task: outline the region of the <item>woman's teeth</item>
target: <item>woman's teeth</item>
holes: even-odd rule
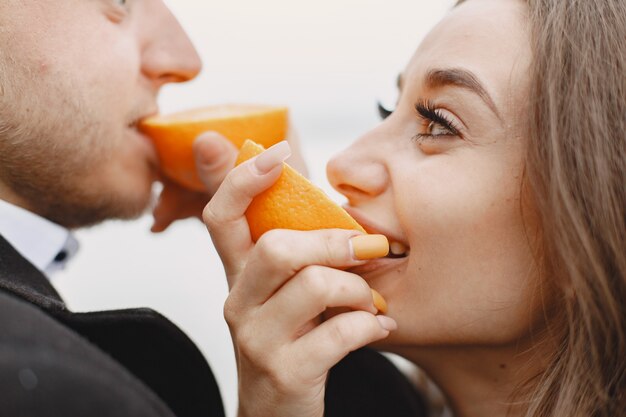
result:
[[[390,246],[390,251],[388,257],[395,258],[399,258],[408,256],[410,252],[409,248],[403,244],[399,242],[391,242],[389,248]]]

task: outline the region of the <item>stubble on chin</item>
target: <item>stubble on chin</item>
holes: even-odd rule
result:
[[[27,209],[58,224],[71,229],[94,225],[109,219],[132,219],[141,216],[151,204],[152,196],[150,190],[137,190],[131,193],[122,193],[114,186],[101,181],[97,172],[107,162],[85,156],[80,163],[75,157],[56,155],[52,156],[47,152],[31,148],[24,153],[20,147],[7,153],[0,145],[0,180],[11,189]]]
[[[0,182],[11,190],[21,204],[31,211],[67,228],[78,228],[93,225],[109,219],[133,219],[143,214],[150,205],[152,198],[149,184],[140,189],[130,190],[122,184],[117,184],[110,177],[110,166],[114,166],[116,143],[124,132],[112,128],[98,117],[97,112],[89,110],[88,102],[79,96],[67,97],[67,86],[58,86],[47,92],[48,97],[57,93],[57,98],[36,98],[27,103],[18,97],[11,98],[6,90],[0,98]]]

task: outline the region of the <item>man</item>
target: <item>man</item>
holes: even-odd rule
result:
[[[109,218],[136,218],[148,205],[157,172],[154,150],[136,130],[136,121],[157,111],[156,99],[160,88],[167,83],[191,80],[200,70],[201,62],[188,38],[161,0],[39,0],[35,1],[1,0],[0,5],[0,221],[0,305],[2,321],[0,366],[1,374],[0,416],[147,415],[223,415],[221,399],[213,376],[200,352],[178,328],[156,313],[148,309],[82,314],[70,313],[43,273],[51,272],[73,246],[68,230],[93,224]],[[178,196],[194,201],[197,210],[209,197],[187,194],[169,185],[154,227],[162,230],[178,213],[171,202]],[[216,181],[235,152],[219,141],[204,154],[215,161]]]
[[[0,416],[224,416],[219,390],[208,365],[196,347],[176,326],[152,310],[140,309],[75,314],[69,311],[47,278],[76,248],[69,230],[114,218],[129,219],[139,216],[150,203],[152,185],[158,177],[155,153],[147,140],[136,130],[137,120],[157,112],[156,98],[161,87],[167,83],[188,81],[197,75],[202,64],[187,36],[161,0],[0,0],[0,393]],[[190,192],[166,183],[155,210],[153,231],[165,230],[175,219],[198,215],[233,163],[237,151],[224,139],[210,133],[196,140],[195,151],[199,171],[207,187],[207,194]],[[358,396],[357,383],[343,383],[342,375],[362,368],[348,362],[329,383],[341,394],[337,406],[329,404],[329,415],[348,415],[346,409],[353,408],[346,385]],[[375,381],[376,372],[358,376],[359,381]],[[373,362],[382,370],[389,366],[377,357]]]

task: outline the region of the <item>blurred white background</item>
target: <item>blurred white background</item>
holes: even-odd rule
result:
[[[189,84],[166,87],[159,102],[164,113],[208,104],[231,102],[280,104],[290,106],[293,123],[300,133],[305,158],[309,166],[312,179],[339,202],[340,196],[330,190],[325,177],[325,163],[332,154],[378,123],[376,100],[395,101],[395,80],[423,37],[451,6],[452,0],[435,1],[415,0],[320,0],[313,2],[281,0],[230,0],[226,1],[168,0],[168,4],[188,32],[204,62],[203,74]],[[82,247],[74,261],[53,280],[72,310],[81,311],[146,306],[158,310],[184,329],[203,351],[214,371],[221,387],[228,416],[234,416],[236,409],[236,373],[229,333],[222,316],[222,306],[227,294],[223,270],[203,225],[197,219],[178,222],[164,234],[154,236],[148,231],[152,220],[146,216],[134,222],[111,222],[76,233]]]

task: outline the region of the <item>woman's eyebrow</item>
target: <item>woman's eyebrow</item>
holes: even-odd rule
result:
[[[463,68],[451,68],[447,69],[433,69],[429,70],[425,79],[425,84],[430,88],[436,88],[450,85],[460,87],[472,91],[480,97],[502,122],[503,120],[493,100],[475,74]]]

